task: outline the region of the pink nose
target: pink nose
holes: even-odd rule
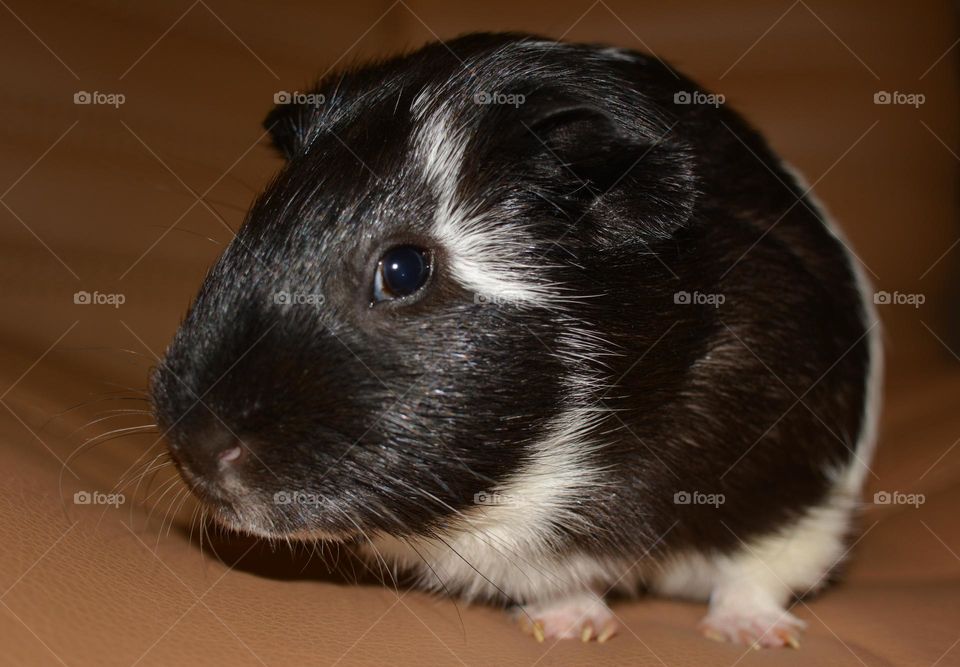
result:
[[[238,445],[233,447],[226,449],[219,454],[219,460],[225,463],[229,463],[240,458],[242,451],[242,447]]]

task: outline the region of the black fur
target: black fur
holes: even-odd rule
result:
[[[609,385],[592,393],[587,403],[612,410],[595,432],[605,445],[592,456],[610,483],[578,504],[591,534],[568,530],[566,549],[638,556],[677,522],[655,549],[730,550],[741,539],[771,532],[825,497],[831,481],[826,471],[848,464],[860,431],[869,358],[860,296],[845,252],[759,135],[725,106],[673,103],[676,92],[706,92],[651,57],[583,45],[533,45],[528,35],[472,35],[328,78],[317,85],[323,105],[280,105],[265,121],[288,163],[254,206],[238,235],[212,269],[151,383],[159,423],[169,430],[170,448],[195,490],[236,523],[257,514],[217,483],[215,457],[237,435],[251,451],[237,466],[275,535],[318,528],[347,535],[378,530],[399,535],[423,534],[456,523],[455,511],[474,506],[474,495],[521,472],[551,418],[585,400],[566,383],[573,365],[601,375]],[[551,309],[482,302],[456,283],[430,230],[438,201],[412,154],[413,102],[426,88],[430,105],[446,105],[469,142],[456,199],[473,202],[483,216],[536,231],[524,258],[581,300]],[[374,265],[383,251],[400,242],[434,249],[435,271],[426,290],[409,304],[369,304]],[[608,342],[607,354],[580,361],[558,355],[564,331],[582,322]],[[275,506],[273,493],[300,489],[325,498],[317,507]],[[677,491],[725,494],[721,507],[675,504]],[[275,304],[273,295],[280,291],[322,294],[323,306]],[[474,103],[478,90],[524,95],[520,105]],[[679,292],[724,295],[723,305],[675,303]]]

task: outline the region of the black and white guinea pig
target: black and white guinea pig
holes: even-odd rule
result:
[[[737,113],[657,59],[630,51],[509,34],[474,34],[327,77],[311,91],[275,108],[264,122],[286,162],[210,272],[150,383],[156,415],[183,478],[221,523],[266,538],[356,542],[381,563],[407,571],[425,588],[514,605],[534,636],[607,640],[619,625],[603,598],[612,592],[648,592],[710,601],[701,629],[708,637],[765,646],[796,646],[802,622],[786,610],[796,597],[819,588],[846,554],[852,517],[874,443],[881,358],[876,319],[860,270],[808,191]]]

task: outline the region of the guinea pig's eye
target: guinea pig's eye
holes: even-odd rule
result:
[[[405,298],[415,293],[423,287],[430,275],[431,265],[428,251],[413,245],[400,245],[389,249],[381,258],[377,266],[374,279],[373,296],[375,302]]]

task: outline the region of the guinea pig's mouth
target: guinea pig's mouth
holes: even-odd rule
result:
[[[261,538],[303,541],[319,541],[350,542],[359,538],[355,529],[332,529],[321,526],[310,525],[303,510],[312,507],[314,511],[330,503],[320,495],[301,491],[278,491],[273,493],[252,489],[234,475],[226,475],[217,483],[194,474],[185,466],[177,464],[178,469],[188,488],[209,511],[209,515],[220,525],[232,531]]]

